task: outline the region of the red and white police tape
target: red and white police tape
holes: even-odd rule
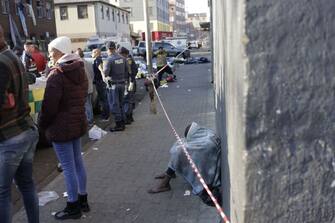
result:
[[[185,145],[182,141],[175,128],[170,118],[169,117],[159,95],[154,83],[154,79],[152,77],[148,79],[150,79],[154,87],[153,88],[160,104],[166,117],[173,132],[178,142],[182,147],[183,151],[187,158],[191,166],[197,177],[203,186],[213,202],[222,219],[223,219],[223,222],[228,223],[230,222],[226,215],[225,215],[223,210],[205,182],[194,162],[187,150]],[[155,76],[168,65],[166,63],[166,65],[154,74],[153,76]],[[184,49],[177,57],[181,55],[186,49]]]

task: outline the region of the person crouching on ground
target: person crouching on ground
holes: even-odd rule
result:
[[[88,83],[84,68],[84,65],[79,56],[71,53],[71,40],[67,37],[62,36],[57,38],[51,42],[48,47],[50,56],[55,64],[50,73],[47,82],[45,90],[44,98],[38,124],[41,129],[45,130],[47,139],[51,141],[58,159],[62,166],[68,195],[67,202],[65,209],[56,213],[54,217],[58,220],[81,218],[82,212],[90,211],[87,201],[86,180],[86,172],[81,153],[81,143],[80,139],[87,131],[87,119],[85,113],[85,102],[88,89]]]
[[[221,171],[221,147],[220,138],[210,129],[198,125],[198,124],[194,122],[186,128],[184,133],[185,137],[182,141],[202,176],[216,198],[220,203],[220,191],[221,179],[220,175]],[[163,173],[155,176],[155,179],[160,179],[159,183],[147,192],[152,194],[159,193],[171,190],[170,181],[171,179],[176,177],[176,172],[183,176],[187,182],[191,185],[193,194],[198,195],[207,205],[214,206],[196,175],[183,151],[182,147],[177,141],[172,147],[170,151],[171,155],[167,170]]]
[[[167,63],[167,52],[162,48],[164,47],[159,47],[159,49],[156,53],[157,59],[157,65],[158,77],[159,85],[162,80],[163,76],[163,75],[165,72],[171,75],[173,75],[172,69],[171,68]],[[174,77],[175,79],[175,76]]]

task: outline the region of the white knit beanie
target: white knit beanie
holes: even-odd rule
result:
[[[70,54],[71,52],[71,40],[70,38],[65,36],[60,36],[62,37],[59,37],[50,42],[48,46],[48,47],[50,51],[53,47],[54,48],[65,54]]]

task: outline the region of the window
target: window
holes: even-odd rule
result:
[[[101,19],[104,20],[104,6],[101,6]]]
[[[68,10],[67,6],[60,6],[60,20],[68,20]]]
[[[77,7],[78,19],[84,19],[88,18],[88,14],[87,5],[78,5]]]
[[[8,14],[9,12],[9,0],[1,0],[1,6],[3,15],[4,14]]]
[[[112,11],[112,20],[115,21],[115,13],[113,8]]]
[[[174,48],[171,44],[167,43],[163,43],[163,48],[166,49],[173,49]]]
[[[120,15],[120,11],[117,11],[118,20],[119,24],[121,20]]]
[[[125,21],[124,12],[123,14],[122,12],[122,22],[124,25]]]
[[[50,4],[50,2],[46,2],[46,18],[50,20],[52,19],[51,2]]]
[[[128,14],[126,14],[126,24],[129,24],[129,21]]]
[[[45,11],[43,5],[44,7],[44,4],[42,0],[37,0],[36,2],[37,18],[43,18],[44,16]]]
[[[109,21],[110,19],[110,8],[108,7],[106,11],[106,16]]]

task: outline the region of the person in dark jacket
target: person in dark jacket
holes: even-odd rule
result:
[[[104,77],[101,71],[103,68],[103,62],[100,49],[93,49],[92,54],[92,58],[94,58],[93,64],[94,78],[93,83],[95,86],[97,93],[99,107],[101,108],[102,112],[101,117],[103,122],[104,121],[109,121],[109,115],[110,111],[107,96],[107,86],[105,82],[104,81]]]
[[[28,104],[28,85],[24,76],[24,68],[19,58],[9,49],[5,42],[3,30],[0,25],[0,223],[11,223],[11,187],[14,180],[23,197],[24,205],[29,223],[39,223],[39,217],[38,199],[32,176],[32,164],[37,142],[39,137],[37,128],[30,116],[30,108]]]
[[[125,131],[125,117],[123,105],[124,95],[126,82],[126,78],[128,75],[128,67],[126,59],[117,53],[116,49],[116,45],[113,41],[106,42],[106,47],[108,50],[108,57],[106,62],[104,65],[103,72],[107,79],[109,79],[108,84],[109,91],[108,94],[111,112],[114,116],[116,125],[109,130],[113,132],[120,131]]]
[[[129,50],[124,47],[120,47],[119,50],[120,55],[127,59],[128,67],[128,76],[126,79],[128,83],[127,87],[126,85],[127,91],[125,91],[124,104],[123,109],[124,107],[125,119],[125,124],[130,124],[134,121],[133,116],[133,112],[135,101],[135,93],[136,77],[135,79],[138,69],[138,68],[134,60],[130,54],[129,55]]]
[[[23,53],[21,57],[22,62],[25,68],[25,71],[33,74],[37,77],[40,77],[37,67],[36,62],[32,56],[32,54],[34,50],[34,46],[33,42],[29,41],[27,41],[24,45],[24,49]]]
[[[85,102],[88,89],[88,83],[84,68],[84,65],[79,56],[75,54],[71,54],[71,40],[67,37],[58,37],[50,43],[48,47],[50,56],[55,63],[48,77],[45,93],[39,120],[39,127],[45,131],[47,137],[52,143],[57,156],[62,166],[68,195],[68,201],[65,209],[56,213],[54,217],[58,220],[81,218],[82,212],[90,211],[87,201],[86,181],[86,172],[81,153],[81,144],[80,139],[87,131],[87,119],[85,113]]]

